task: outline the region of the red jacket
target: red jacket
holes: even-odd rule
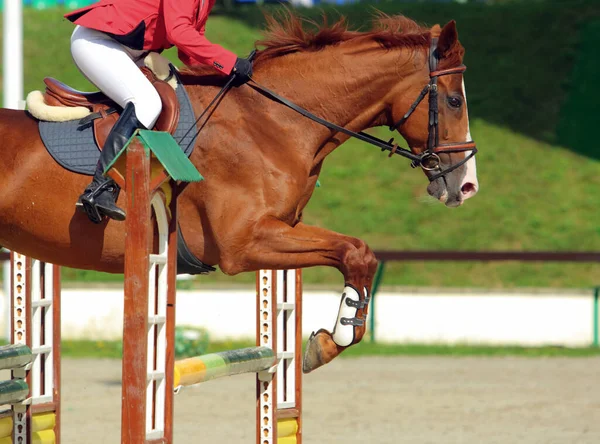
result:
[[[202,65],[211,65],[225,74],[231,74],[237,58],[235,54],[208,40],[204,35],[207,18],[216,0],[100,0],[99,2],[69,13],[64,16],[75,24],[107,33],[121,43],[133,49],[161,51],[175,45],[179,51],[179,57],[187,66]]]

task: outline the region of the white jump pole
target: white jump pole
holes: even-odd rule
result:
[[[3,312],[6,314],[5,319],[6,322],[5,337],[7,341],[10,341],[11,336],[12,332],[12,317],[10,312],[11,302],[11,282],[10,278],[11,274],[11,263],[10,259],[3,262],[3,274],[4,278],[3,283],[4,298],[3,305]]]
[[[2,70],[3,78],[3,107],[13,109],[22,109],[23,89],[23,50],[22,37],[23,33],[22,28],[22,0],[4,0],[3,21],[3,66]],[[4,276],[5,310],[7,314],[6,331],[6,338],[10,339],[12,330],[10,310],[10,278],[10,261],[5,261],[4,266]]]
[[[264,346],[276,351],[278,364],[275,368],[257,374],[257,444],[302,444],[302,378],[301,363],[302,341],[302,282],[300,270],[259,270],[257,278],[257,346]]]
[[[18,109],[22,108],[21,103],[23,99],[23,48],[22,39],[23,35],[22,20],[22,0],[4,0],[3,23],[3,103],[4,108]]]

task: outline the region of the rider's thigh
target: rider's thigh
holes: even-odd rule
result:
[[[99,31],[77,26],[71,38],[71,52],[74,62],[87,79],[123,108],[129,102],[133,102],[136,106],[136,114],[139,121],[148,128],[152,128],[158,117],[162,108],[161,100],[156,90],[140,70],[136,63],[147,52],[129,49],[107,35]]]

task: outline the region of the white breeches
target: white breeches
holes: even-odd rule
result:
[[[102,32],[83,27],[77,25],[71,37],[71,54],[76,65],[87,78],[92,83],[111,99],[123,108],[129,102],[134,103],[137,119],[147,128],[153,127],[162,109],[161,100],[156,90],[138,67],[143,65],[143,59],[147,51],[131,49],[121,44]]]

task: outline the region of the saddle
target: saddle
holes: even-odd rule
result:
[[[70,107],[85,107],[92,113],[80,121],[81,125],[89,124],[93,125],[95,142],[101,150],[110,131],[118,119],[121,109],[118,105],[100,91],[94,92],[84,92],[76,90],[53,78],[49,77],[44,79],[46,89],[43,95],[44,103],[49,106]],[[177,128],[180,115],[179,104],[175,90],[165,81],[158,79],[148,67],[141,67],[141,71],[157,90],[162,102],[162,111],[153,129],[160,131],[165,131],[173,134]]]

